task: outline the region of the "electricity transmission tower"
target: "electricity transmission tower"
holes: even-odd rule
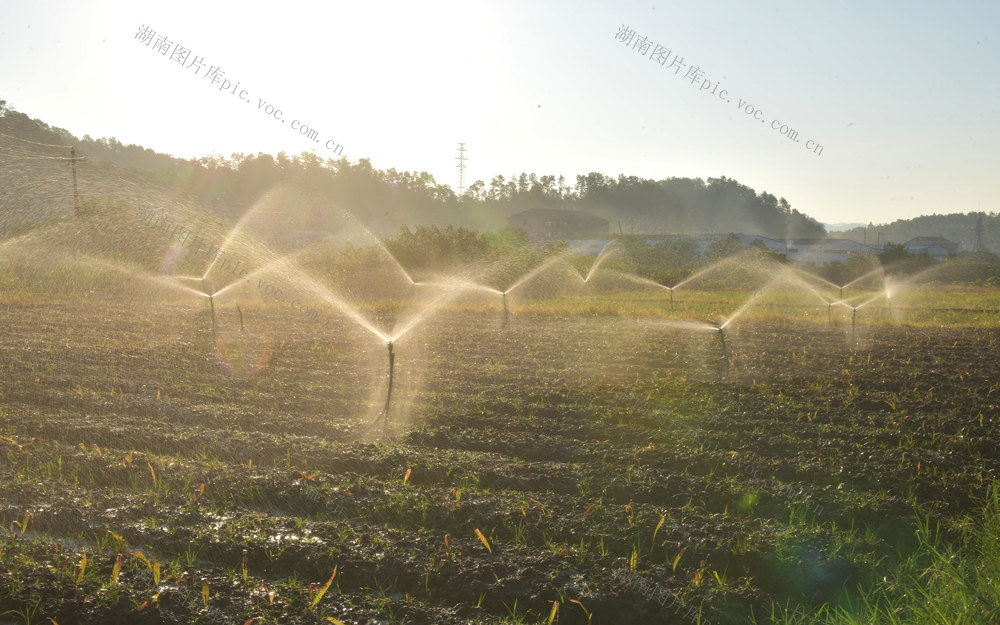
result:
[[[459,171],[458,193],[460,197],[464,192],[464,174],[466,157],[465,156],[465,147],[463,142],[458,142],[458,150],[459,156],[455,159],[459,161],[457,167]]]

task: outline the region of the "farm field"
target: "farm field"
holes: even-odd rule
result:
[[[148,4],[103,0],[97,3],[6,2],[0,8],[3,92],[0,96],[0,625],[1000,625],[1000,212],[995,178],[999,116],[985,114],[997,62],[996,5],[908,6],[904,21],[889,6],[847,2],[815,11],[803,3],[608,3],[588,5],[400,2]],[[865,72],[844,71],[845,51]]]
[[[629,310],[591,310],[572,300],[523,302],[505,324],[496,306],[446,307],[396,342],[393,406],[387,428],[376,422],[387,387],[385,345],[346,320],[331,333],[277,305],[221,311],[215,340],[206,307],[175,303],[147,306],[91,302],[34,302],[24,298],[0,303],[0,493],[0,610],[8,619],[68,623],[314,623],[542,623],[744,623],[752,615],[765,623],[773,605],[842,605],[917,550],[920,518],[942,524],[941,540],[961,550],[961,519],[976,518],[1000,466],[1000,365],[995,315],[979,310],[945,328],[926,316],[906,324],[872,312],[851,333],[850,316],[817,308],[792,319],[764,306],[727,327],[724,353],[717,333]],[[938,296],[975,299],[967,308],[992,308],[987,291]],[[688,297],[719,302],[708,292]]]

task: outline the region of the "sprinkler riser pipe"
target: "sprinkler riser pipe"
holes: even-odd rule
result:
[[[509,313],[507,301],[507,292],[502,293],[502,298],[504,317],[504,325],[506,326],[509,322]]]
[[[731,362],[725,337],[725,333],[723,329],[720,329],[719,334],[722,347],[725,364],[725,376],[728,377],[730,372]]]
[[[389,412],[393,385],[394,371],[394,359],[393,344],[390,340],[387,345],[388,346],[389,368],[389,377],[388,382],[387,395],[383,412],[383,418],[385,419],[385,423],[388,424]]]
[[[675,310],[674,307],[674,294],[673,289],[669,289],[670,297],[670,306],[671,314],[673,314]]]
[[[216,318],[214,304],[214,297],[209,294],[210,311],[212,327],[213,336],[213,340],[217,343],[216,322]]]

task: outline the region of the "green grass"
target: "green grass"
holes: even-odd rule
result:
[[[919,517],[916,530],[917,548],[911,553],[900,553],[890,570],[876,569],[856,595],[838,604],[825,604],[815,608],[787,604],[774,604],[769,615],[761,619],[751,618],[752,623],[772,623],[784,625],[811,625],[821,623],[832,625],[884,624],[889,625],[925,625],[947,623],[953,625],[996,623],[1000,620],[1000,482],[993,482],[981,511],[963,516],[953,521],[936,521],[929,515]]]

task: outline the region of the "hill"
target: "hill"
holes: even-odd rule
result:
[[[910,219],[898,220],[888,224],[871,225],[867,227],[867,242],[872,243],[878,240],[882,242],[903,243],[917,236],[941,236],[958,243],[960,251],[976,251],[976,227],[981,217],[983,228],[983,242],[986,250],[1000,250],[1000,215],[993,213],[970,212],[939,215],[938,214],[922,216]],[[866,242],[866,227],[859,227],[839,232],[832,232],[830,236],[850,239],[860,242]]]
[[[783,199],[726,177],[645,179],[621,174],[617,178],[594,172],[577,178],[573,186],[560,177],[524,173],[474,182],[461,197],[428,173],[375,169],[366,158],[353,163],[345,158],[322,160],[310,152],[296,156],[261,154],[184,160],[111,139],[80,138],[12,109],[0,99],[0,212],[0,226],[7,236],[72,215],[74,199],[70,147],[75,147],[77,179],[79,197],[100,197],[133,205],[180,202],[190,209],[233,220],[269,201],[274,223],[282,219],[285,238],[304,232],[330,232],[343,209],[358,217],[372,231],[382,236],[397,233],[401,225],[451,225],[486,231],[506,227],[508,216],[529,208],[544,207],[584,210],[608,219],[613,232],[657,233],[738,232],[775,237],[822,237],[826,233],[823,225],[796,209]],[[281,203],[267,197],[282,188]]]

